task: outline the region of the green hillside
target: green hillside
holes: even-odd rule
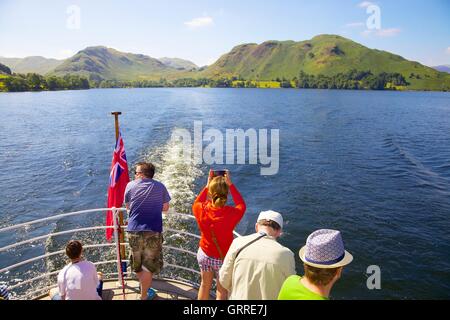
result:
[[[221,57],[217,62],[201,72],[198,76],[211,78],[232,77],[240,77],[251,80],[270,80],[278,78],[293,79],[299,75],[300,71],[313,75],[324,75],[329,76],[347,72],[353,69],[361,71],[370,71],[374,74],[385,72],[402,74],[410,84],[406,89],[417,90],[450,90],[450,75],[440,72],[416,62],[412,62],[391,53],[374,49],[370,49],[348,39],[334,35],[319,35],[310,40],[301,42],[287,41],[268,41],[261,44],[246,44],[235,47],[231,52]]]
[[[55,69],[59,65],[64,62],[63,60],[49,59],[43,57],[35,56],[34,57],[18,58],[8,58],[0,57],[0,63],[7,65],[11,68],[12,72],[17,73],[24,73],[22,74],[31,73],[35,73],[39,74],[44,75]]]
[[[261,44],[243,44],[234,48],[209,67],[199,68],[190,61],[174,58],[165,58],[157,59],[141,54],[126,53],[102,46],[86,48],[70,58],[62,61],[40,58],[41,64],[35,56],[35,68],[40,69],[36,73],[47,73],[51,63],[58,63],[55,69],[47,74],[56,76],[75,75],[89,79],[94,86],[118,87],[175,86],[209,86],[272,87],[290,87],[292,83],[297,87],[380,89],[415,90],[435,90],[450,91],[450,74],[438,71],[388,52],[369,48],[348,39],[335,35],[319,35],[310,40],[298,42],[292,41],[268,41]],[[30,68],[21,73],[33,72]],[[9,65],[15,73],[14,65]],[[276,86],[272,80],[278,80]]]
[[[59,76],[63,76],[67,74],[72,74],[83,76],[95,81],[104,80],[123,80],[121,81],[147,79],[150,77],[159,77],[171,72],[175,72],[177,70],[164,64],[159,60],[140,54],[125,53],[109,48],[100,46],[96,47],[89,47],[79,52],[74,56],[64,61],[64,63],[57,67],[52,74]]]

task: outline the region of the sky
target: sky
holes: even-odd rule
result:
[[[450,64],[450,0],[381,0],[372,2],[359,0],[290,0],[276,1],[238,0],[125,0],[0,0],[0,56],[8,57],[43,56],[49,58],[65,59],[90,46],[103,45],[120,51],[144,54],[157,58],[164,57],[176,57],[190,60],[200,66],[211,64],[235,46],[244,43],[261,43],[268,40],[307,40],[319,34],[337,34],[351,39],[368,47],[388,51],[429,66]]]

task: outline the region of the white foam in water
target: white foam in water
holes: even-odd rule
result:
[[[180,213],[190,214],[192,205],[196,196],[194,189],[196,180],[203,175],[202,171],[194,162],[193,158],[188,161],[183,157],[183,143],[180,141],[174,141],[170,139],[166,144],[149,150],[144,154],[144,161],[153,163],[156,167],[156,172],[155,179],[163,183],[167,188],[172,198],[171,205],[172,209]]]

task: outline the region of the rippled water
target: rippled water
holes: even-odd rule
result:
[[[70,92],[0,94],[0,161],[3,167],[0,173],[0,227],[61,213],[105,206],[110,163],[114,141],[114,122],[109,112],[119,110],[123,112],[121,121],[127,154],[131,165],[143,159],[155,162],[159,170],[157,178],[166,183],[172,195],[176,210],[187,213],[196,194],[205,182],[208,167],[183,163],[170,139],[171,133],[177,128],[193,129],[194,121],[202,120],[204,129],[280,129],[280,171],[278,175],[265,177],[259,175],[260,166],[227,166],[232,172],[234,181],[247,201],[248,211],[237,231],[244,234],[251,233],[257,216],[261,210],[274,209],[283,213],[287,222],[282,242],[296,253],[310,232],[320,228],[341,229],[348,250],[354,254],[355,260],[347,269],[333,292],[334,299],[450,298],[450,99],[449,93],[334,91],[307,90],[197,89],[126,89]],[[104,215],[100,213],[76,218],[68,218],[13,233],[0,234],[0,246],[43,234],[70,228],[102,224]],[[70,235],[0,254],[0,268],[22,260],[62,248]],[[63,259],[49,259],[0,278],[13,283],[29,272],[55,271],[65,263]],[[382,291],[369,291],[366,286],[366,268],[371,265],[380,265],[382,273]],[[103,234],[88,235],[86,241],[103,238]],[[183,221],[176,224],[187,229],[194,227]],[[94,254],[105,255],[105,250],[97,250]],[[297,257],[297,270],[302,271]]]

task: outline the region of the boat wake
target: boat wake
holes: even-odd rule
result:
[[[444,193],[450,195],[449,185],[450,181],[444,177],[437,173],[427,166],[410,152],[406,147],[393,137],[388,137],[384,139],[383,146],[388,149],[407,164],[407,169],[404,169],[406,174],[411,175],[411,174],[417,179],[417,186],[422,187],[430,187],[435,189],[439,192]]]
[[[195,164],[194,159],[185,159],[183,156],[183,145],[182,141],[169,139],[166,143],[155,147],[144,149],[141,155],[136,163],[143,161],[153,163],[156,168],[155,179],[163,183],[167,188],[171,197],[171,208],[168,215],[163,216],[164,220],[165,230],[164,236],[165,240],[164,244],[165,248],[170,247],[176,247],[196,253],[198,246],[198,241],[181,233],[168,231],[171,229],[190,233],[199,234],[197,226],[194,220],[172,215],[170,213],[177,213],[181,214],[192,215],[192,205],[196,197],[196,184],[202,176],[206,180],[205,168]],[[164,260],[165,264],[179,265],[197,270],[196,260],[194,256],[164,249]],[[161,275],[190,282],[193,284],[199,283],[199,279],[193,277],[191,273],[168,268],[164,268]]]
[[[198,178],[202,177],[204,174],[200,167],[194,163],[194,159],[187,161],[183,156],[183,145],[181,141],[175,141],[171,139],[163,145],[153,148],[145,149],[138,162],[143,161],[154,163],[156,170],[155,179],[161,182],[167,187],[172,199],[171,206],[176,212],[181,213],[190,214],[192,203],[194,202],[196,195],[194,192],[195,184]]]

